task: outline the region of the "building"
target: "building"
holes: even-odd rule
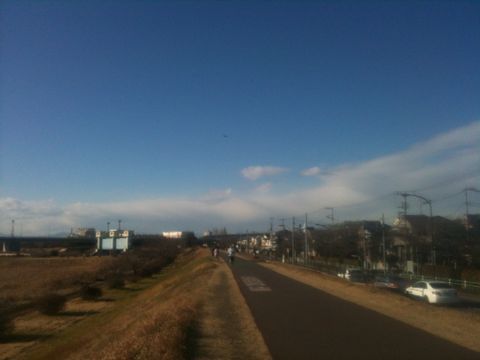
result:
[[[275,234],[271,239],[270,234],[247,234],[243,235],[241,239],[236,241],[236,242],[243,250],[248,251],[246,250],[253,251],[253,249],[258,250],[266,250],[275,251],[277,246],[277,238]]]
[[[469,250],[465,245],[466,233],[464,225],[459,221],[451,220],[440,216],[408,215],[397,218],[394,222],[392,230],[393,247],[399,263],[406,265],[408,271],[414,272],[416,266],[424,264],[431,264],[448,263],[455,257],[464,256]]]
[[[432,220],[429,216],[423,215],[401,215],[393,222],[392,233],[392,247],[400,265],[406,266],[408,272],[415,272],[414,265],[419,263],[426,247],[432,244]]]
[[[87,238],[94,239],[96,236],[96,232],[94,228],[79,228],[75,229],[71,229],[71,231],[69,237],[78,238]]]
[[[13,238],[2,238],[0,242],[0,246],[1,246],[0,250],[2,255],[13,255],[19,253],[21,249],[20,243],[17,239]]]
[[[107,232],[101,231],[96,231],[97,243],[97,252],[111,251],[115,252],[119,251],[124,252],[131,248],[132,240],[134,232],[130,230],[120,230],[112,229]]]
[[[190,231],[167,231],[169,232],[164,232],[162,233],[163,237],[167,238],[168,239],[185,239],[192,238],[194,237],[194,233]]]

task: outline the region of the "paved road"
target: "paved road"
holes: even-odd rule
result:
[[[232,268],[235,277],[271,352],[274,360],[289,359],[299,360],[306,359],[434,359],[480,359],[480,353],[474,352],[387,317],[343,300],[293,280],[260,266],[254,262],[236,258]]]

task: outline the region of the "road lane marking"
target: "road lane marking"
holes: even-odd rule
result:
[[[268,286],[259,279],[255,277],[249,276],[241,276],[241,279],[244,284],[248,287],[250,291],[255,292],[264,292],[273,291]]]

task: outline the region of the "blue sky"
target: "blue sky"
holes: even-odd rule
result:
[[[232,231],[267,228],[270,219],[311,213],[324,223],[326,206],[338,207],[338,220],[376,218],[385,213],[392,219],[399,203],[394,191],[425,189],[424,194],[437,201],[434,212],[448,216],[461,215],[462,188],[479,185],[480,101],[480,1],[240,1],[1,1],[0,14],[0,233],[9,233],[10,219],[15,218],[25,234],[45,234],[82,226],[104,227],[106,222],[122,218],[126,226],[143,233],[185,228],[200,231],[225,226]]]

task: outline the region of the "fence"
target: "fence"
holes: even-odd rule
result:
[[[268,259],[270,260],[293,264],[294,265],[317,270],[331,275],[336,275],[340,272],[344,272],[346,268],[350,266],[336,262],[334,263],[330,263],[322,260],[310,259],[306,262],[304,257],[296,257],[294,264],[292,258],[278,258],[274,256],[269,256]],[[431,277],[423,275],[416,275],[409,273],[407,274],[400,274],[401,277],[412,281],[419,281],[428,280],[432,281],[435,280],[447,282],[452,286],[471,292],[480,293],[480,282],[473,282],[459,279],[443,278],[435,276]]]

